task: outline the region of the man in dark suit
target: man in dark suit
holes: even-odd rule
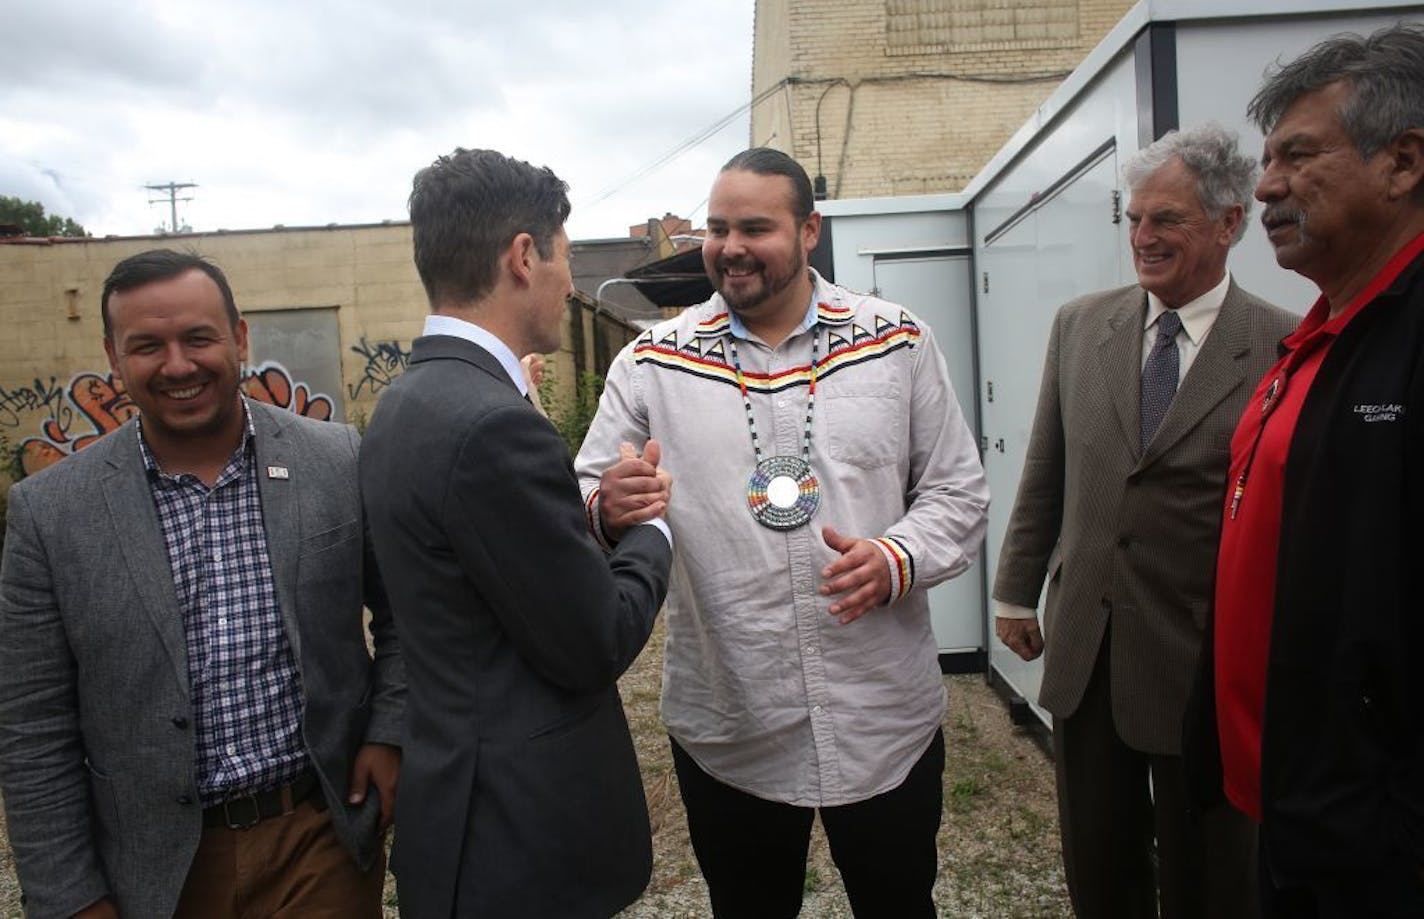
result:
[[[1055,319],[1020,488],[1001,552],[994,591],[998,637],[1025,660],[1046,653],[1040,703],[1054,715],[1054,748],[1064,863],[1076,914],[1091,918],[1157,916],[1184,917],[1254,916],[1253,828],[1224,807],[1197,825],[1188,816],[1181,756],[1182,724],[1209,596],[1226,476],[1228,439],[1255,379],[1274,360],[1277,344],[1297,318],[1240,290],[1226,270],[1227,253],[1244,231],[1256,164],[1237,152],[1235,137],[1209,125],[1167,136],[1137,154],[1123,170],[1132,195],[1127,209],[1137,285],[1085,296],[1064,306]],[[1046,579],[1046,636],[1040,634],[1034,611]]]
[[[12,487],[0,583],[0,771],[11,841],[29,916],[107,917],[290,915],[379,917],[385,864],[380,833],[393,814],[404,691],[402,666],[383,592],[366,547],[356,475],[358,440],[354,430],[246,400],[239,395],[240,362],[246,358],[247,331],[222,271],[198,256],[157,249],[122,260],[106,281],[101,300],[105,349],[139,412],[137,418],[82,451]],[[362,626],[363,600],[373,612],[374,662]]]
[[[630,530],[607,558],[591,539],[566,445],[552,425],[529,404],[517,355],[557,350],[572,285],[564,223],[569,211],[565,184],[552,173],[489,150],[457,150],[416,175],[410,202],[415,258],[433,312],[412,348],[409,369],[384,393],[362,447],[361,484],[412,679],[394,865],[405,917],[609,916],[638,897],[651,875],[650,830],[638,767],[615,681],[644,646],[665,593],[672,548],[661,515],[669,492],[654,443],[638,458],[628,451],[611,475],[646,478],[650,497]]]

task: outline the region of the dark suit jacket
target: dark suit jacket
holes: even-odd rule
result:
[[[136,426],[131,422],[80,452],[12,487],[0,588],[0,769],[10,838],[30,917],[67,916],[103,895],[112,895],[125,918],[171,916],[201,834],[201,807],[196,790],[194,736],[183,626],[163,537],[137,443]],[[339,835],[364,869],[376,855],[379,803],[374,792],[359,810],[345,806],[352,754],[365,741],[399,744],[404,688],[402,664],[378,576],[366,553],[356,471],[358,439],[353,429],[249,401],[256,434],[255,459],[276,593],[304,687],[303,732]],[[372,609],[376,659],[368,654],[362,622],[363,597]],[[268,465],[285,466],[289,479],[268,478]]]
[[[1254,384],[1276,359],[1278,343],[1300,319],[1245,292],[1232,282],[1212,329],[1145,453],[1139,446],[1140,384],[1146,292],[1136,285],[1085,296],[1064,306],[1055,318],[1020,487],[998,563],[993,597],[1020,606],[1035,607],[1046,577],[1044,673],[1039,703],[1059,718],[1076,711],[1111,619],[1110,671],[1113,718],[1118,735],[1132,748],[1154,754],[1179,754],[1185,707],[1199,650],[1213,576],[1232,432]]]
[[[608,916],[638,897],[652,870],[649,825],[638,767],[615,681],[643,648],[664,595],[672,550],[653,527],[636,527],[607,558],[590,538],[567,446],[552,425],[525,401],[493,355],[468,341],[446,335],[416,339],[407,371],[384,393],[362,446],[362,490],[412,678],[393,863],[403,916]]]

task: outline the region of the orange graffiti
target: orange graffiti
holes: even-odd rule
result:
[[[61,406],[41,424],[41,436],[26,438],[20,448],[21,465],[25,475],[31,475],[82,449],[120,426],[139,412],[120,380],[109,373],[102,375],[83,371],[73,377],[65,393],[68,403]],[[289,372],[280,363],[270,362],[247,370],[240,383],[243,392],[251,399],[271,404],[319,420],[330,420],[335,410],[331,399],[323,394],[313,394],[305,383],[294,383]],[[76,412],[89,422],[90,429],[76,435],[73,426]]]
[[[242,382],[242,388],[250,398],[289,409],[298,414],[321,420],[331,420],[334,405],[326,395],[313,395],[305,383],[294,383],[285,368],[278,364],[270,363],[249,372]]]

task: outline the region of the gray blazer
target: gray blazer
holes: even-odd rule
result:
[[[1110,665],[1113,718],[1118,734],[1130,747],[1152,754],[1179,754],[1182,723],[1212,587],[1232,434],[1253,387],[1277,358],[1277,346],[1301,318],[1244,292],[1232,281],[1218,317],[1146,452],[1139,449],[1139,396],[1146,293],[1136,285],[1081,297],[1060,308],[1052,331],[1022,478],[999,559],[993,596],[1004,602],[1034,608],[1046,578],[1044,673],[1039,702],[1058,718],[1076,711],[1111,619]]]
[[[12,488],[0,584],[0,771],[10,838],[30,917],[67,916],[107,893],[125,918],[171,916],[201,835],[201,806],[196,789],[194,737],[183,626],[163,539],[141,458],[133,422]],[[373,791],[360,809],[344,805],[352,756],[362,742],[400,743],[405,679],[394,631],[368,545],[358,493],[358,435],[346,425],[315,421],[251,401],[257,470],[276,590],[304,689],[303,732],[338,834],[364,869],[376,855],[379,803]],[[371,606],[375,659],[368,653],[362,622],[363,599]],[[285,466],[289,479],[268,477],[267,466]]]

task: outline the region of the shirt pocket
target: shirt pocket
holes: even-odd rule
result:
[[[905,418],[898,385],[892,382],[874,382],[859,384],[853,392],[827,394],[823,397],[827,435],[827,451],[832,459],[865,469],[878,468],[896,461],[904,447]]]

